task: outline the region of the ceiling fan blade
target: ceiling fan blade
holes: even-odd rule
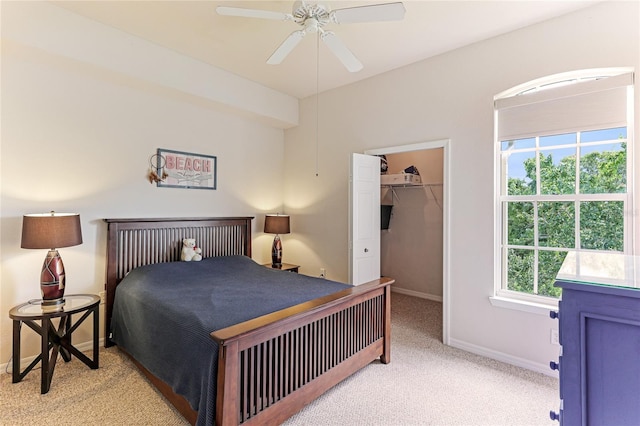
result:
[[[332,18],[337,24],[350,23],[357,23],[383,21],[388,21],[403,20],[405,13],[405,9],[402,2],[363,6],[333,10],[331,13]]]
[[[305,32],[301,29],[290,34],[284,41],[276,50],[267,61],[267,64],[273,65],[280,64],[286,57],[297,45],[302,39],[305,35]]]
[[[357,72],[364,68],[362,64],[346,46],[332,31],[322,31],[321,37],[323,41],[332,52],[343,64],[349,72]]]
[[[253,18],[276,20],[286,20],[293,19],[291,15],[279,12],[270,11],[266,10],[250,9],[221,6],[217,6],[216,10],[218,14],[228,16],[244,17]]]

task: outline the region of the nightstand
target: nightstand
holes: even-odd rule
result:
[[[58,352],[66,363],[70,361],[72,355],[92,369],[99,369],[99,309],[100,297],[96,295],[84,294],[64,296],[65,303],[60,305],[46,306],[41,304],[40,300],[24,303],[11,309],[9,315],[13,322],[13,362],[12,383],[19,383],[40,361],[41,365],[41,394],[46,394],[49,390],[57,359]],[[21,329],[23,323],[40,335],[41,339],[41,353],[22,373],[20,369]],[[93,318],[93,360],[88,357],[72,345],[72,334],[91,314]],[[72,314],[83,314],[72,325]],[[59,317],[59,322],[57,328],[51,320]],[[35,322],[40,319],[40,326]]]
[[[278,267],[273,267],[271,263],[267,263],[269,264],[264,264],[262,265],[271,269],[276,269],[298,273],[299,271],[299,265],[288,264],[286,263],[282,263],[281,267],[277,268]]]

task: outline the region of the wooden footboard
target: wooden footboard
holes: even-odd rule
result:
[[[387,364],[390,360],[390,289],[391,279],[381,279],[323,298],[312,301],[212,333],[212,337],[220,346],[219,356],[216,425],[259,424],[279,424],[330,388],[377,358]]]

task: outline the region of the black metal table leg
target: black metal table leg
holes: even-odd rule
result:
[[[13,320],[13,354],[12,383],[18,383],[22,379],[20,376],[20,357],[21,327],[21,321],[17,320]]]

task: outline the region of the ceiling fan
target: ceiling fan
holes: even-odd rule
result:
[[[405,8],[401,2],[361,6],[331,10],[325,4],[305,1],[294,1],[292,14],[264,10],[219,6],[215,9],[219,15],[288,21],[293,21],[303,28],[292,32],[267,60],[268,64],[280,64],[307,33],[319,33],[319,36],[329,49],[343,64],[351,72],[356,72],[362,69],[363,65],[338,37],[332,32],[324,29],[325,25],[332,23],[340,24],[402,20],[405,13]]]

